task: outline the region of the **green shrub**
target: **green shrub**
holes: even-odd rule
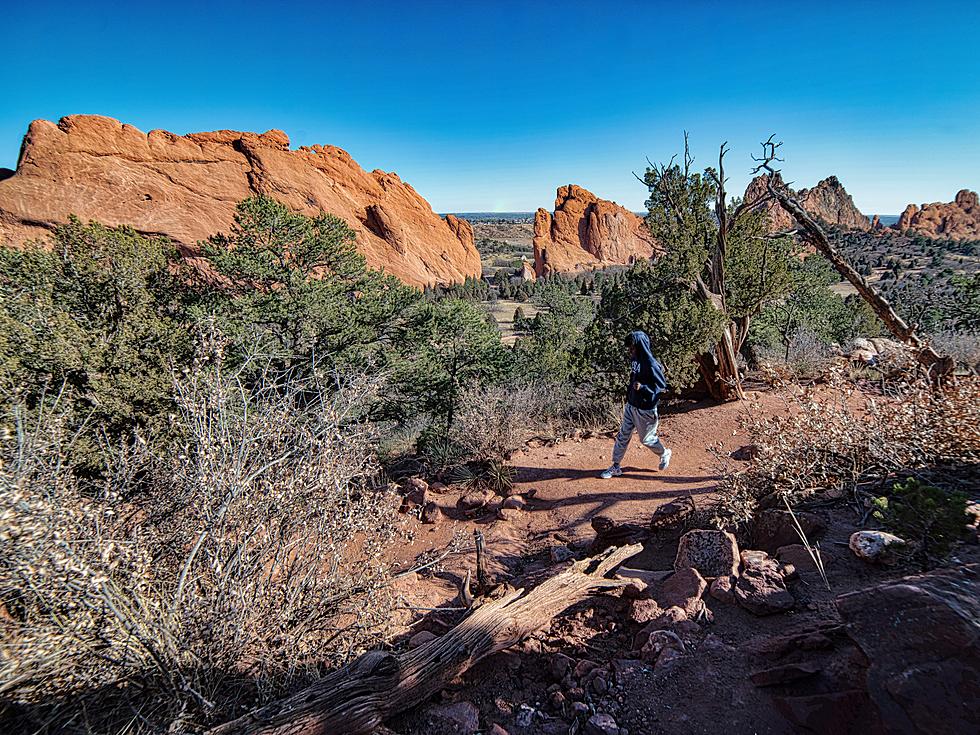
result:
[[[78,435],[71,452],[78,465],[89,470],[99,467],[98,437],[131,439],[134,432],[149,435],[165,433],[173,406],[171,386],[173,368],[188,364],[191,340],[185,316],[184,292],[179,281],[177,253],[168,241],[144,236],[127,227],[113,228],[72,218],[69,223],[56,229],[51,243],[33,243],[20,250],[0,248],[0,388],[7,397],[32,407],[55,396],[77,402],[72,413]]]
[[[964,493],[947,491],[932,485],[924,484],[914,478],[910,478],[904,483],[894,483],[889,494],[875,499],[873,515],[891,531],[909,543],[913,554],[923,562],[933,559],[943,559],[949,552],[951,547],[962,534],[966,525],[966,513],[967,497]]]

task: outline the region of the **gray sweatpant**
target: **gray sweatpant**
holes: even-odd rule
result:
[[[659,416],[656,408],[649,410],[641,410],[627,403],[624,408],[622,423],[615,441],[612,458],[614,464],[618,465],[624,456],[635,428],[642,443],[657,454],[662,456],[666,449],[658,436]]]

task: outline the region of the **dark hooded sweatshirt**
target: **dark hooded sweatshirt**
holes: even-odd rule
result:
[[[649,338],[643,331],[634,331],[627,336],[627,345],[636,347],[636,354],[632,361],[629,384],[627,391],[627,403],[641,410],[650,410],[656,408],[659,401],[660,394],[666,389],[666,381],[662,365],[658,361],[653,355],[650,346]]]

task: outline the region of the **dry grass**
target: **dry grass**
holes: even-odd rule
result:
[[[83,484],[63,462],[73,438],[64,428],[71,409],[64,395],[32,413],[16,406],[4,442],[0,480],[0,690],[8,723],[34,731],[187,731],[230,715],[237,703],[265,702],[309,681],[325,666],[341,663],[384,636],[392,605],[383,551],[394,536],[390,506],[373,487],[372,428],[359,419],[362,404],[377,387],[362,380],[337,381],[268,380],[250,388],[204,364],[177,380],[178,413],[172,419],[182,441],[154,451],[142,440],[105,448],[113,471],[97,485]]]
[[[776,416],[757,416],[748,411],[745,427],[759,451],[747,469],[727,476],[715,524],[742,523],[750,518],[761,498],[782,496],[790,502],[849,501],[866,517],[871,508],[871,500],[897,479],[914,477],[951,490],[964,488],[977,481],[980,464],[980,382],[976,377],[958,378],[942,392],[935,392],[911,370],[902,371],[894,364],[872,381],[863,380],[860,390],[843,364],[832,369],[825,382],[803,389],[777,374],[769,377],[786,400],[787,412]]]

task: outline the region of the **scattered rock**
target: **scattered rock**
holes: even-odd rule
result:
[[[567,655],[560,653],[555,653],[549,658],[548,663],[549,670],[554,680],[560,682],[574,669],[574,661]]]
[[[409,639],[408,644],[409,649],[415,649],[431,641],[436,640],[439,636],[430,631],[424,630],[415,634]]]
[[[852,552],[859,558],[870,563],[883,564],[888,564],[897,560],[906,546],[906,542],[899,537],[883,531],[871,530],[863,530],[852,533],[848,545]]]
[[[604,713],[597,713],[587,720],[584,732],[588,735],[619,735],[620,731],[615,720],[611,715]]]
[[[451,728],[451,732],[463,735],[472,735],[479,731],[479,709],[471,702],[464,701],[452,704],[436,706],[430,710],[430,718],[441,724]]]
[[[637,624],[644,625],[652,621],[660,618],[665,612],[656,601],[651,599],[638,599],[631,602],[628,615],[630,621]]]
[[[525,728],[530,727],[534,720],[536,712],[534,708],[525,704],[521,704],[515,717],[515,724],[519,727]]]
[[[493,494],[489,491],[474,491],[461,496],[457,502],[457,508],[464,513],[470,515],[475,514],[486,508],[493,498]]]
[[[423,507],[420,516],[421,522],[425,524],[438,524],[442,518],[443,515],[441,510],[435,502],[429,500]]]
[[[512,508],[505,508],[502,506],[496,510],[496,515],[500,520],[507,521],[514,521],[518,519],[522,516],[522,511]]]
[[[553,563],[562,563],[570,560],[574,558],[574,552],[566,546],[553,546],[550,550],[550,557]]]
[[[730,604],[735,602],[734,591],[734,586],[736,577],[727,575],[725,576],[720,576],[713,580],[709,588],[710,595],[715,599],[726,604]]]
[[[787,611],[793,608],[795,600],[785,586],[783,575],[775,561],[769,558],[760,561],[751,560],[738,578],[735,586],[734,595],[738,604],[754,614],[761,616]]]
[[[707,588],[707,582],[695,568],[683,568],[678,570],[664,582],[657,594],[657,599],[664,608],[679,607],[686,613],[687,617],[692,617],[702,609],[701,597]]]
[[[586,659],[582,659],[574,666],[573,675],[576,679],[581,679],[600,665],[594,661]]]
[[[444,494],[449,491],[449,487],[443,483],[439,482],[434,482],[429,485],[429,491],[434,494]]]
[[[641,660],[653,663],[658,660],[665,649],[672,649],[680,653],[686,653],[686,648],[681,638],[674,631],[662,630],[642,631],[638,648]]]
[[[622,598],[634,600],[645,598],[648,585],[643,581],[639,579],[631,577],[625,577],[617,574],[616,579],[627,581],[625,585],[622,589]]]
[[[741,447],[730,454],[731,458],[740,461],[750,461],[759,456],[759,447],[755,444],[749,444]]]
[[[793,663],[766,669],[752,673],[749,678],[756,687],[766,687],[784,685],[814,676],[821,671],[821,667],[813,663]]]
[[[670,527],[678,525],[695,509],[694,502],[690,495],[682,498],[678,498],[657,508],[652,517],[650,524],[651,528],[659,528]]]
[[[791,565],[808,581],[812,582],[819,579],[819,573],[815,563],[806,548],[801,544],[794,544],[778,548],[776,554],[777,558],[785,565]],[[821,561],[825,569],[831,566],[836,558],[832,554],[822,548],[817,550]]]
[[[980,709],[975,705],[980,699],[980,564],[975,563],[887,581],[867,589],[839,596],[836,601],[838,610],[846,625],[847,634],[856,642],[871,663],[867,675],[868,693],[891,733],[957,733],[980,732]]]
[[[770,561],[771,557],[764,551],[748,549],[740,552],[739,558],[743,569],[746,569],[752,566],[756,566],[763,565]]]
[[[673,606],[664,611],[662,615],[652,622],[647,626],[655,626],[659,628],[671,628],[688,619],[687,613],[681,607]]]
[[[424,493],[428,491],[430,488],[429,484],[423,479],[416,477],[412,477],[406,480],[402,488],[403,494],[408,494],[413,491]]]
[[[511,495],[503,500],[500,505],[502,509],[525,510],[527,506],[525,499],[520,495]]]
[[[749,535],[752,541],[752,548],[765,550],[770,553],[775,553],[779,547],[799,543],[801,540],[793,520],[793,514],[811,543],[826,529],[826,522],[817,514],[805,511],[796,511],[792,514],[786,510],[771,508],[758,513],[751,522]]]
[[[735,537],[727,532],[715,530],[692,530],[684,534],[680,539],[673,567],[679,571],[686,568],[693,568],[705,577],[714,577],[737,574],[739,553]]]

